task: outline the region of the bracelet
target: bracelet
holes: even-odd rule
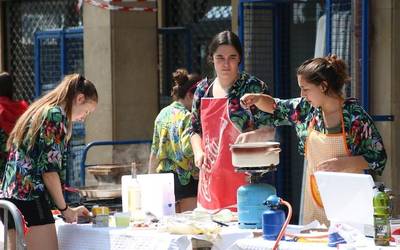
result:
[[[69,207],[67,203],[64,209],[61,209],[57,207],[60,212],[62,212],[66,211]]]

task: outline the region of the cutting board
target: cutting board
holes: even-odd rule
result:
[[[371,176],[366,174],[336,173],[338,172],[315,172],[317,183],[328,220],[332,222],[341,223],[356,224],[373,225],[373,197],[375,192],[374,188],[375,184]]]

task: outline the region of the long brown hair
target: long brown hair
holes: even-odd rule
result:
[[[79,94],[84,94],[86,101],[90,100],[98,103],[98,96],[97,91],[93,83],[78,74],[72,74],[70,75],[66,75],[61,82],[56,88],[39,99],[30,105],[28,109],[18,120],[8,138],[7,145],[8,151],[13,147],[11,146],[19,147],[23,141],[28,140],[28,150],[32,147],[36,139],[38,133],[42,125],[49,109],[56,106],[62,106],[64,109],[68,120],[67,139],[68,141],[71,136],[72,124],[71,120],[72,116],[72,106],[74,98]]]

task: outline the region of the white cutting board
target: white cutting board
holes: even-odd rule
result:
[[[315,175],[317,183],[324,207],[328,219],[332,222],[341,223],[356,224],[373,225],[373,197],[375,192],[374,189],[375,184],[371,176],[366,174],[336,173],[338,172],[316,172]]]

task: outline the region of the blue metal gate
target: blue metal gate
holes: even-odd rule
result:
[[[84,70],[83,49],[83,27],[76,27],[78,28],[59,29],[36,32],[35,37],[34,63],[35,67],[35,96],[38,97],[49,90],[53,89],[66,74],[75,73],[83,74]]]
[[[287,97],[287,92],[288,78],[284,77],[284,72],[288,68],[282,51],[286,51],[287,41],[284,35],[287,34],[285,21],[288,10],[288,3],[280,1],[240,1],[239,6],[239,36],[242,42],[244,53],[244,59],[240,68],[258,77],[268,84],[271,89],[272,96]],[[278,195],[286,198],[290,195],[288,189],[290,185],[288,174],[290,169],[290,165],[286,157],[281,157],[279,166],[275,176],[266,181],[271,182],[276,186]],[[287,145],[290,140],[289,136],[290,134],[288,128],[277,128],[281,143],[282,155],[290,155],[290,149]]]

